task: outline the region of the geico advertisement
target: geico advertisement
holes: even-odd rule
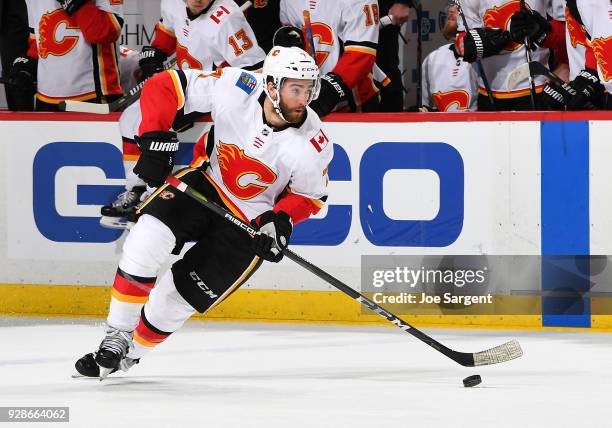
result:
[[[540,127],[538,122],[498,123],[327,123],[324,129],[334,144],[334,157],[329,170],[329,203],[316,217],[296,226],[292,241],[302,254],[323,265],[357,267],[361,254],[539,254],[540,184],[539,140]],[[99,226],[99,207],[112,200],[123,188],[124,174],[117,123],[111,122],[2,122],[0,127],[6,142],[2,162],[8,178],[1,198],[7,215],[8,259],[117,261],[120,232]],[[193,142],[205,123],[180,136],[184,142],[178,157],[181,164],[189,161]]]

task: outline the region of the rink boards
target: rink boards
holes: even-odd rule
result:
[[[612,254],[612,202],[612,170],[609,166],[612,159],[612,114],[600,113],[524,113],[500,114],[424,114],[334,115],[325,123],[325,133],[334,144],[335,154],[330,170],[328,206],[314,219],[296,227],[292,240],[294,251],[358,289],[362,255],[462,255],[587,256]],[[121,190],[124,177],[116,116],[30,114],[0,116],[1,211],[0,230],[4,244],[0,249],[0,313],[104,315],[122,241],[121,233],[99,227],[99,208]],[[357,304],[288,260],[278,265],[265,265],[243,288],[207,316],[242,319],[347,322],[380,322],[376,316],[363,313]],[[584,296],[583,312],[568,317],[562,313],[543,313],[459,316],[446,313],[406,316],[407,320],[429,324],[555,326],[609,328],[612,324],[603,312],[592,313],[589,294]],[[541,268],[519,272],[507,280],[526,292],[526,298],[539,305],[541,291],[554,290],[559,285]],[[207,124],[202,123],[182,135],[181,163],[189,162],[192,143]],[[582,279],[588,293],[590,271]],[[608,270],[597,271],[607,279]]]

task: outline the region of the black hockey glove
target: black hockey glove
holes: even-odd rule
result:
[[[464,53],[463,57],[464,61],[472,63],[479,59],[489,57],[498,54],[506,45],[510,40],[510,35],[507,31],[503,31],[498,29],[482,28],[476,28],[467,32],[463,39],[464,47]]]
[[[339,75],[332,72],[330,72],[320,78],[321,86],[318,98],[311,103],[310,107],[321,117],[325,116],[332,112],[337,105],[343,102],[348,102],[353,110],[354,104],[350,90]]]
[[[139,63],[141,70],[141,82],[151,77],[155,74],[164,70],[164,62],[167,58],[163,51],[150,46],[144,46],[139,55]]]
[[[273,46],[294,47],[299,47],[300,49],[304,49],[304,42],[303,35],[300,29],[296,27],[290,26],[283,26],[276,30],[273,36]]]
[[[259,232],[252,240],[251,246],[256,255],[257,255],[265,260],[277,263],[283,258],[283,250],[287,248],[292,231],[292,222],[290,216],[283,211],[275,212],[270,210],[265,212],[252,221],[252,225],[259,228]]]
[[[135,141],[142,152],[134,169],[134,173],[144,180],[150,187],[157,187],[163,183],[174,167],[175,155],[178,150],[179,144],[176,133],[171,131],[153,131],[145,133],[141,136],[135,136]]]
[[[576,92],[575,96],[569,98],[566,102],[568,110],[598,109],[601,104],[602,97],[605,90],[604,86],[601,84],[596,70],[586,68],[579,73],[569,84]]]
[[[529,37],[530,45],[529,49],[533,50],[542,45],[547,35],[551,32],[552,27],[548,20],[536,11],[525,9],[517,12],[512,16],[510,24],[510,34],[513,41],[523,44],[526,37]]]
[[[541,105],[543,110],[547,110],[558,111],[565,110],[566,102],[562,92],[555,86],[548,83],[544,86],[541,98]],[[567,83],[565,86],[568,87]],[[567,91],[562,91],[565,93]]]
[[[58,0],[58,1],[63,9],[65,10],[67,14],[71,16],[86,3],[90,1],[91,0]]]
[[[30,57],[17,57],[14,61],[10,70],[5,80],[6,84],[14,87],[23,94],[33,95],[36,90],[36,83],[37,61]]]

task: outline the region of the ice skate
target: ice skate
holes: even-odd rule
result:
[[[136,210],[142,199],[147,194],[145,186],[134,186],[131,190],[127,190],[119,194],[116,200],[110,204],[106,205],[101,208],[101,215],[100,224],[105,227],[115,229],[129,229],[134,223],[136,219]]]
[[[139,361],[126,357],[129,350],[133,348],[132,337],[132,332],[127,332],[116,329],[108,325],[106,331],[106,335],[100,345],[98,350],[95,355],[95,363],[100,367],[100,379],[102,380],[110,374],[120,369],[126,371]]]

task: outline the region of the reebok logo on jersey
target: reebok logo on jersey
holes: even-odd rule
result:
[[[149,147],[149,150],[153,151],[168,152],[174,152],[178,151],[179,146],[179,142],[166,142],[152,141]]]
[[[328,138],[326,136],[321,129],[314,137],[310,139],[311,144],[312,144],[319,153],[326,147],[329,142]]]
[[[241,89],[249,95],[252,93],[257,85],[257,79],[252,75],[246,72],[242,72],[239,77],[235,85]]]

